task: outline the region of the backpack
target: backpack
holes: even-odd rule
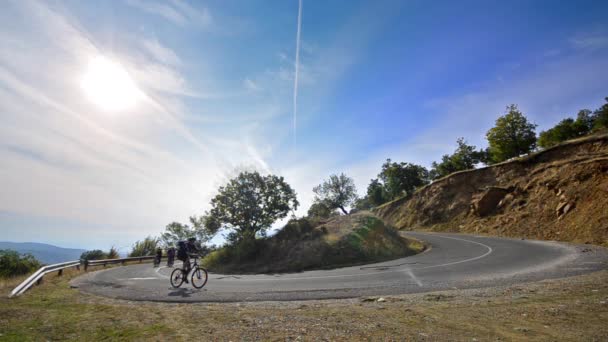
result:
[[[178,244],[178,248],[177,255],[178,259],[186,259],[187,257],[187,249],[186,242],[184,241],[179,241]]]

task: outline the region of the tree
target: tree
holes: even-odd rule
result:
[[[452,155],[443,155],[441,163],[433,162],[432,164],[432,168],[429,174],[431,179],[437,179],[448,175],[454,172],[465,170],[474,169],[476,164],[485,161],[484,151],[477,150],[475,146],[467,144],[465,139],[461,137],[457,141],[458,146]]]
[[[334,212],[330,209],[323,203],[319,202],[314,202],[309,209],[306,215],[310,218],[316,218],[325,219],[331,217]]]
[[[428,184],[429,180],[429,172],[425,167],[410,163],[400,162],[402,163],[393,162],[389,159],[382,165],[382,170],[378,176],[380,182],[383,184],[385,196],[385,200],[388,201],[404,196],[408,196],[414,192],[416,188]]]
[[[373,208],[374,206],[369,200],[368,196],[363,196],[365,197],[359,198],[355,201],[354,208],[351,212],[352,214],[354,209],[355,212],[357,212],[365,210],[369,210]]]
[[[295,191],[285,182],[284,178],[273,175],[262,176],[257,172],[242,172],[235,178],[230,180],[226,185],[219,188],[218,193],[211,201],[211,208],[202,219],[203,225],[209,234],[214,234],[222,228],[232,231],[228,236],[228,240],[233,243],[243,240],[254,240],[257,234],[264,236],[267,230],[274,222],[287,216],[290,211],[296,210],[299,204],[297,200]]]
[[[155,253],[159,243],[159,239],[148,236],[142,241],[138,241],[133,245],[132,250],[129,254],[129,257],[135,257],[148,256],[155,255]]]
[[[160,239],[161,244],[167,247],[174,246],[176,245],[178,241],[186,240],[189,238],[194,237],[201,242],[207,242],[214,236],[204,225],[204,223],[207,218],[204,216],[197,217],[192,215],[189,219],[191,226],[177,222],[173,222],[167,225],[164,232],[161,234]]]
[[[374,206],[378,206],[388,201],[386,192],[382,183],[377,179],[372,179],[369,184],[367,190],[367,198],[370,204]]]
[[[528,153],[534,149],[536,145],[536,138],[535,129],[537,125],[528,122],[527,118],[520,112],[516,105],[507,106],[507,111],[505,115],[500,117],[496,120],[496,125],[488,131],[486,135],[489,145],[489,156],[491,161],[495,163],[499,162]]]
[[[547,131],[543,131],[539,134],[538,145],[543,148],[547,148],[556,145],[561,142],[583,136],[590,133],[594,124],[594,119],[591,114],[590,110],[584,109],[579,111],[576,120],[569,118],[563,120]]]
[[[91,250],[83,252],[80,257],[81,260],[98,260],[107,259],[107,254],[101,250],[97,249],[95,250]]]
[[[608,129],[608,97],[605,98],[606,103],[604,104],[598,109],[593,113],[593,130],[595,131],[604,129]]]
[[[322,203],[331,210],[340,209],[346,216],[348,213],[344,207],[347,207],[353,206],[357,198],[356,188],[353,179],[342,173],[339,175],[331,174],[328,180],[323,181],[323,183],[313,188],[313,192],[315,193],[315,202]]]
[[[591,110],[583,109],[578,112],[576,121],[574,122],[573,129],[576,135],[577,136],[581,136],[589,134],[593,130],[594,122],[595,118]]]
[[[41,267],[40,263],[32,254],[20,254],[13,250],[0,250],[0,278],[10,277],[24,275],[34,271]]]

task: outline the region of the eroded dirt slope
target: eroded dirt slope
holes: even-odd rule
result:
[[[590,243],[608,246],[608,134],[571,141],[526,157],[484,168],[456,173],[441,179],[421,189],[409,198],[403,198],[386,204],[376,209],[375,213],[398,229],[428,229],[442,231],[477,233],[505,236]]]

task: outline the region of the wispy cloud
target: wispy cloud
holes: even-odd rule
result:
[[[573,47],[577,49],[586,49],[593,50],[607,48],[608,46],[608,33],[602,32],[597,32],[595,33],[589,33],[576,36],[570,39],[570,42]]]
[[[207,8],[200,10],[182,1],[177,0],[173,0],[169,2],[164,2],[153,0],[127,0],[127,3],[132,6],[148,13],[158,15],[171,22],[180,26],[191,25],[201,27],[209,27],[212,23],[212,18]]]
[[[145,39],[142,44],[147,51],[158,61],[165,64],[179,66],[182,62],[176,53],[171,49],[166,47],[161,44],[155,39]]]
[[[258,92],[256,91],[261,91],[262,89],[258,84],[249,78],[245,78],[243,81],[243,86],[244,86],[246,90]]]

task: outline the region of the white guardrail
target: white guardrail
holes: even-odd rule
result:
[[[124,264],[128,262],[135,261],[141,262],[155,259],[155,256],[145,256],[143,257],[133,257],[117,259],[89,260],[81,261],[82,260],[70,261],[51,265],[43,266],[21,283],[9,294],[9,298],[21,295],[35,284],[40,283],[45,275],[52,272],[58,272],[58,276],[62,275],[64,269],[75,267],[78,271],[82,265],[87,272],[89,266],[98,266],[103,265],[104,267],[109,264]]]

